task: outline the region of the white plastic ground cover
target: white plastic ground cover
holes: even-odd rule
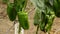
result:
[[[15,26],[15,34],[18,34],[19,23],[16,23]],[[21,30],[20,34],[24,34],[24,30],[21,26]]]

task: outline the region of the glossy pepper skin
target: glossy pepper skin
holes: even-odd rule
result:
[[[34,17],[34,24],[35,26],[39,25],[40,21],[39,23],[40,17],[40,13],[39,9],[36,9],[36,11]]]
[[[45,24],[46,18],[45,13],[43,11],[42,13],[41,16],[42,14],[41,18],[40,29],[42,31],[44,31],[45,27],[46,22]]]
[[[17,13],[14,7],[14,4],[12,3],[8,3],[7,6],[7,13],[10,20],[10,21],[14,21],[16,18]]]
[[[47,24],[45,26],[45,31],[48,32],[50,31],[53,23],[54,17],[55,19],[55,14],[53,10],[51,8],[47,8],[48,14],[47,12],[46,18],[47,16]]]
[[[22,28],[26,30],[27,29],[29,29],[28,17],[28,14],[26,12],[22,11],[20,11],[19,13],[18,11],[18,16],[19,24],[20,24]]]
[[[46,12],[47,13],[42,12],[42,16],[40,17],[42,17],[42,21],[40,23],[40,30],[44,32],[49,32],[51,29],[53,23],[54,17],[55,19],[55,14],[52,8],[47,7]]]

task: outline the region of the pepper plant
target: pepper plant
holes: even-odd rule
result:
[[[37,28],[36,34],[38,34],[38,30],[40,29],[42,31],[46,33],[47,31],[48,33],[49,34],[51,34],[48,32],[50,32],[52,26],[55,16],[58,17],[60,17],[60,10],[59,12],[60,8],[60,0],[31,0],[31,1],[35,7],[35,12],[34,21],[34,25],[38,27]]]
[[[39,29],[44,32],[46,33],[47,31],[49,33],[51,29],[55,16],[60,17],[60,0],[31,0],[31,1],[35,7],[35,11],[34,20],[34,25],[38,27],[37,28],[36,34],[39,34],[37,33]],[[16,20],[16,16],[18,16],[19,25],[19,29],[18,33],[20,33],[20,31],[21,27],[26,30],[27,29],[29,29],[28,18],[28,13],[26,13],[25,8],[26,8],[27,0],[14,0],[14,2],[12,3],[8,2],[7,5],[7,13],[10,20],[12,21]]]
[[[16,15],[18,17],[19,25],[19,29],[18,34],[20,34],[21,28],[21,27],[25,30],[29,29],[28,16],[28,14],[25,10],[27,4],[27,0],[14,0],[14,2],[13,3],[9,2],[7,2],[7,13],[10,20],[11,21],[15,21],[16,19]]]

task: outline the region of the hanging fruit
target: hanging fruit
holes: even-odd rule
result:
[[[14,4],[12,3],[8,3],[7,8],[7,12],[8,16],[11,21],[14,21],[16,18],[17,13],[14,7]]]
[[[21,25],[22,28],[26,30],[27,29],[29,29],[28,17],[28,14],[26,12],[22,11],[17,13],[19,14],[18,15],[19,25]]]
[[[47,12],[46,18],[47,16],[46,20],[47,18],[47,23],[45,27],[45,31],[48,32],[50,31],[55,17],[55,14],[53,10],[51,9],[53,8],[47,8],[47,10],[48,14]],[[48,12],[48,11],[49,11],[50,12]]]

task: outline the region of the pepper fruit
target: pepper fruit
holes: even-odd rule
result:
[[[12,3],[8,3],[7,6],[7,12],[8,16],[11,21],[14,21],[16,18],[17,13],[14,7],[14,4]]]
[[[19,24],[20,24],[22,28],[26,30],[27,29],[29,29],[28,17],[28,14],[26,12],[22,11],[21,11],[16,14],[18,14],[18,18]]]

